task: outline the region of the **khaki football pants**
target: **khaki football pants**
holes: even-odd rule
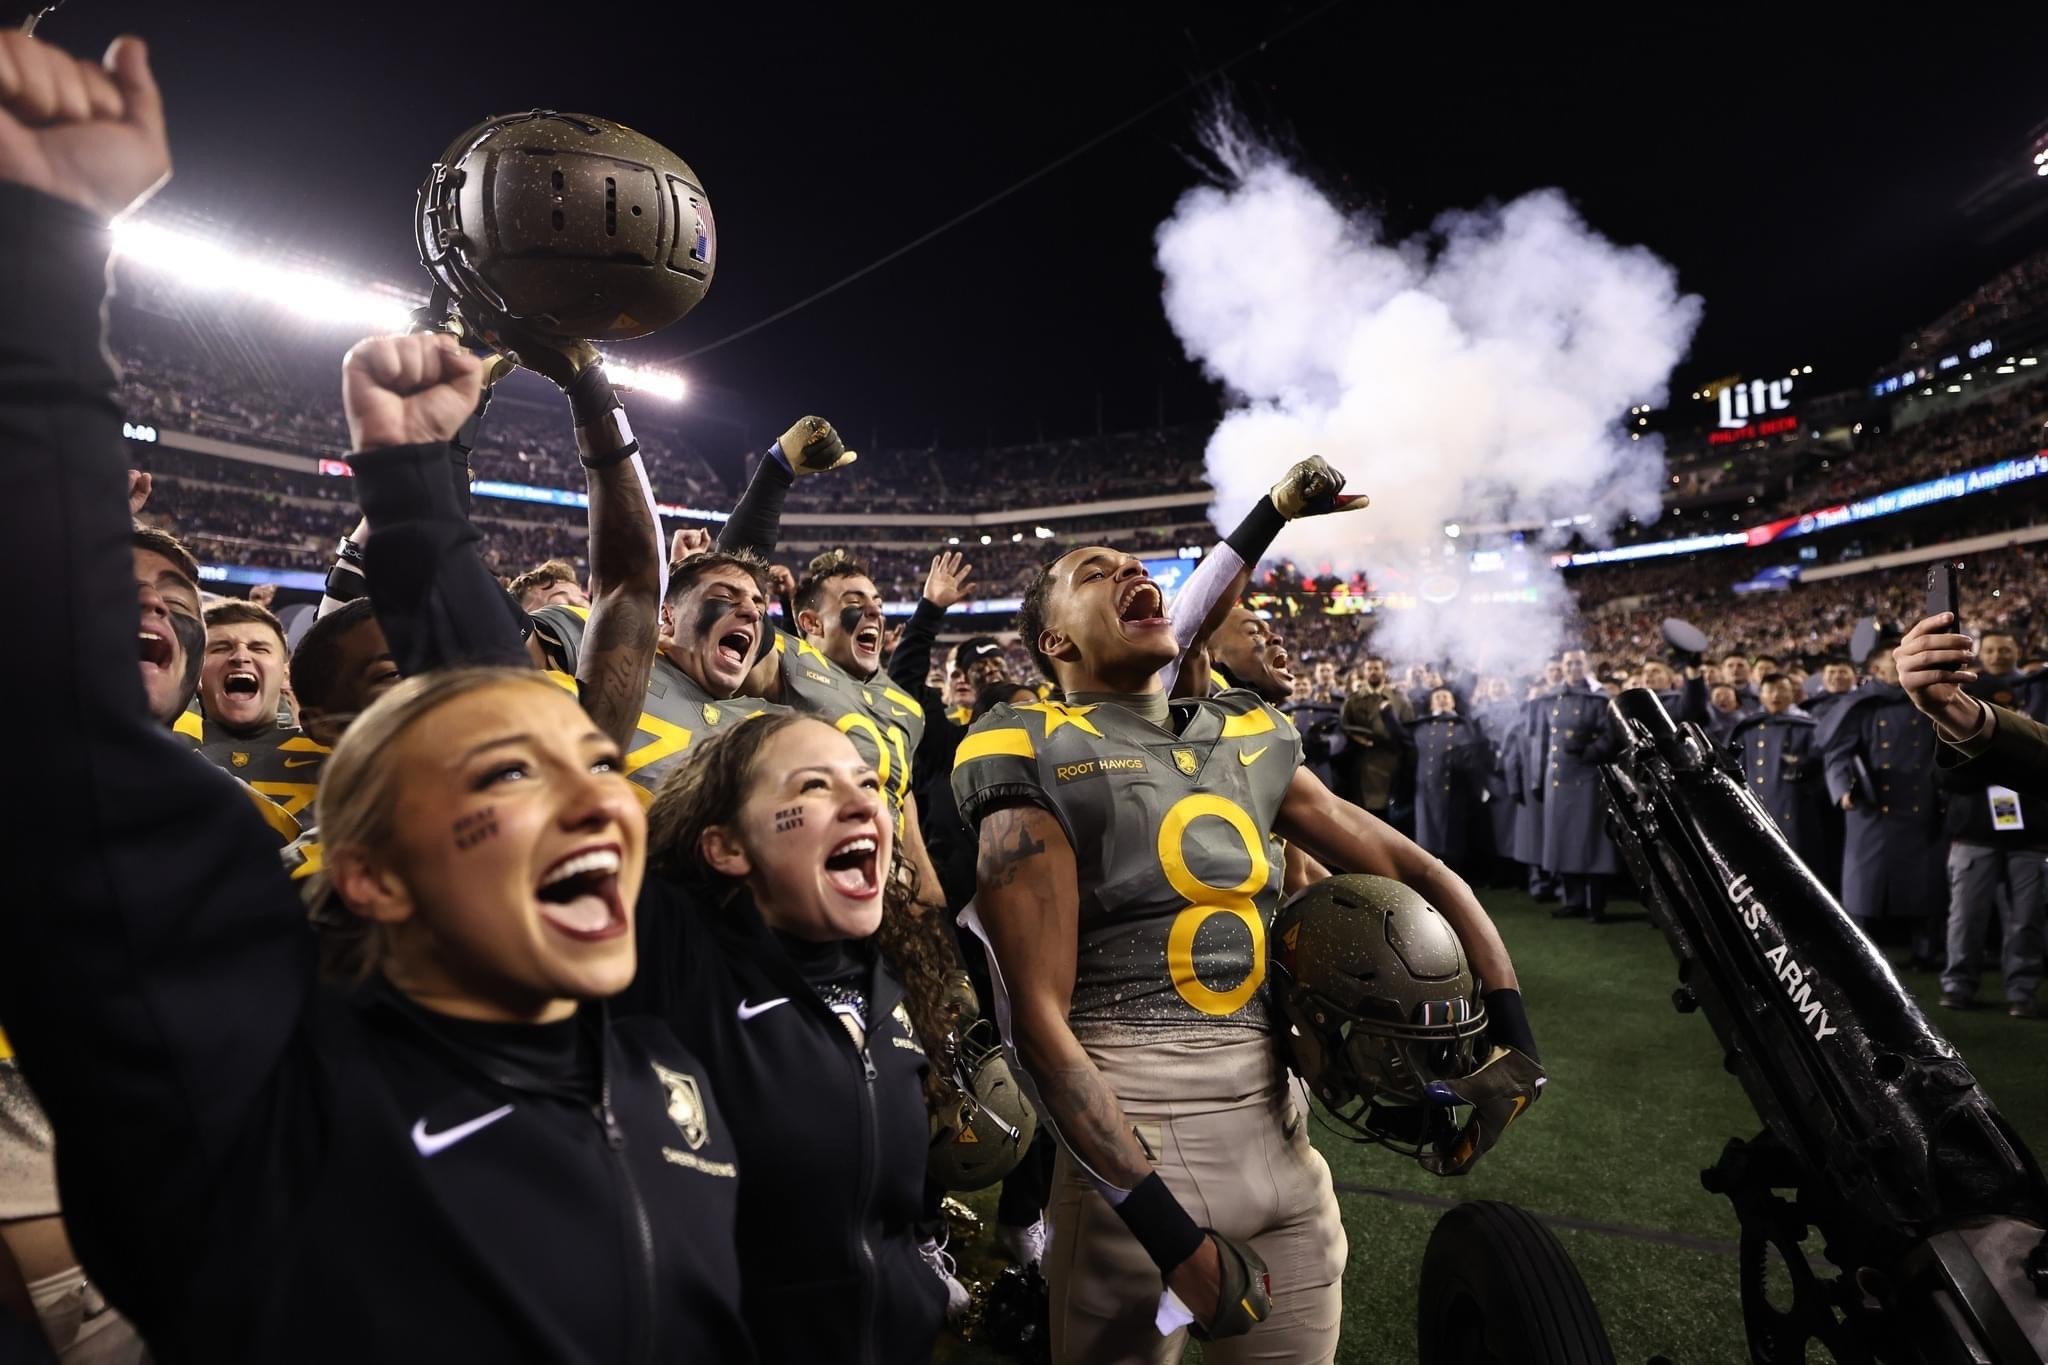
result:
[[[1305,1365],[1334,1361],[1341,1316],[1341,1281],[1348,1249],[1328,1166],[1308,1141],[1305,1103],[1283,1078],[1244,1099],[1173,1103],[1128,1099],[1123,1106],[1164,1181],[1195,1221],[1251,1245],[1267,1263],[1273,1300],[1272,1316],[1244,1336],[1203,1346],[1208,1365],[1266,1362]],[[1055,1365],[1175,1365],[1183,1354],[1187,1329],[1163,1337],[1154,1326],[1163,1277],[1088,1176],[1062,1146],[1047,1214],[1053,1235],[1043,1266],[1049,1280],[1051,1349]],[[1118,1094],[1128,1093],[1109,1066],[1100,1067]]]

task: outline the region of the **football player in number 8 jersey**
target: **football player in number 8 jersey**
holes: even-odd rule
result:
[[[1158,589],[1134,556],[1090,547],[1067,554],[1040,573],[1025,597],[1019,630],[1065,702],[995,708],[959,746],[953,780],[962,813],[979,831],[976,913],[993,950],[1010,1040],[1063,1144],[1050,1210],[1051,1353],[1067,1362],[1178,1360],[1187,1323],[1211,1341],[1204,1359],[1333,1360],[1346,1244],[1327,1168],[1308,1142],[1266,1012],[1267,930],[1279,900],[1282,876],[1268,849],[1276,832],[1335,869],[1394,877],[1417,889],[1451,921],[1489,995],[1516,990],[1515,972],[1498,934],[1469,888],[1434,857],[1327,789],[1301,765],[1301,740],[1281,714],[1248,690],[1168,703],[1158,673],[1177,653]]]

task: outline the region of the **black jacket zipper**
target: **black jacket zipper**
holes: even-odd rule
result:
[[[624,1189],[631,1221],[640,1301],[634,1306],[627,1358],[639,1362],[651,1362],[654,1350],[653,1323],[656,1282],[652,1228],[645,1203],[625,1152],[626,1138],[616,1119],[611,1102],[609,1037],[602,1038],[600,1102],[594,1115],[604,1132],[607,1149]]]
[[[867,1232],[878,1158],[879,1137],[874,1088],[878,1072],[865,1040],[857,1053],[864,1075],[861,1096],[865,1138],[863,1146],[860,1191],[855,1210],[855,1227],[862,1267],[860,1340],[862,1361],[870,1365],[876,1360],[875,1302],[877,1290],[878,1266]]]

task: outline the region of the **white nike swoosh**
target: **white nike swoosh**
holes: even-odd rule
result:
[[[780,997],[752,1006],[743,998],[737,1009],[738,1018],[742,1021],[748,1021],[778,1006],[788,1003],[788,997]]]
[[[508,1104],[469,1121],[438,1133],[428,1133],[425,1118],[417,1120],[411,1131],[411,1137],[417,1149],[423,1157],[430,1157],[470,1136],[513,1112],[513,1106]]]

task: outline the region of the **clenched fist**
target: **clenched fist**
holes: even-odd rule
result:
[[[458,432],[477,405],[481,390],[483,363],[445,332],[368,338],[352,347],[344,359],[343,401],[353,449],[360,452],[402,445],[446,443]]]
[[[77,204],[110,219],[138,206],[169,177],[171,166],[160,93],[149,68],[146,48],[139,38],[123,36],[109,47],[103,65],[82,61],[19,31],[0,31],[0,178]]]
[[[834,470],[853,463],[858,459],[856,452],[847,449],[830,422],[816,416],[808,416],[800,419],[776,441],[772,450],[794,477]]]

